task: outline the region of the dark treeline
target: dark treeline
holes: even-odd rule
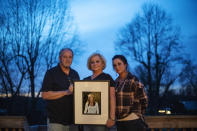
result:
[[[5,115],[22,116],[26,116],[29,125],[41,125],[46,124],[47,121],[46,120],[47,116],[45,108],[45,101],[43,99],[39,98],[33,98],[36,100],[36,104],[33,109],[32,106],[31,97],[15,96],[14,97],[4,98],[0,98],[0,104],[1,102],[0,109],[0,115]]]

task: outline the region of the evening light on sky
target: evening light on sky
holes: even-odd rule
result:
[[[86,51],[80,56],[75,59],[72,67],[78,71],[81,79],[92,74],[87,68],[87,60],[90,55],[95,52],[99,52],[99,53],[103,54],[107,61],[107,66],[104,72],[111,74],[114,79],[118,76],[113,72],[111,58],[117,53],[114,48],[114,44],[118,31],[131,21],[135,17],[136,13],[140,12],[142,5],[146,2],[153,2],[158,4],[171,16],[173,20],[173,24],[177,25],[181,27],[181,41],[186,47],[185,52],[189,54],[191,59],[197,63],[196,53],[197,45],[197,14],[196,16],[197,8],[197,1],[195,0],[150,0],[152,1],[146,0],[72,0],[70,4],[71,12],[72,17],[73,15],[73,22],[77,28],[81,41],[85,43],[84,47]],[[131,69],[135,67],[135,64],[131,64],[134,62],[132,61],[129,62]]]

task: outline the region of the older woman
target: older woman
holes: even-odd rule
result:
[[[106,62],[104,58],[101,54],[97,53],[93,53],[88,59],[88,61],[87,63],[88,69],[92,71],[92,75],[88,77],[87,77],[83,80],[109,80],[110,82],[110,117],[106,123],[106,126],[98,125],[85,125],[84,127],[84,131],[104,131],[109,130],[105,127],[112,127],[115,123],[115,87],[114,89],[115,84],[114,81],[110,75],[103,72],[106,66]]]
[[[119,75],[115,82],[116,82],[116,87],[115,85],[116,91],[116,106],[117,126],[117,130],[120,131],[132,131],[130,130],[137,131],[143,131],[146,129],[146,125],[144,121],[143,120],[143,115],[147,106],[148,101],[146,93],[145,93],[143,84],[137,79],[137,77],[132,74],[128,71],[128,63],[126,59],[123,55],[117,55],[112,58],[113,66],[116,72]]]

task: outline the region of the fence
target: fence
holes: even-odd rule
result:
[[[24,131],[24,127],[28,126],[28,124],[26,118],[27,117],[21,116],[0,116],[0,131],[11,131],[9,130],[14,131]]]
[[[197,128],[197,116],[186,116],[182,115],[184,116],[146,116],[145,119],[148,125],[151,130],[152,131],[154,131],[156,129],[160,130],[164,128],[168,131],[173,128],[174,130],[179,131],[177,130],[182,129],[184,131],[187,129],[192,131],[197,130],[194,128]]]
[[[151,131],[158,130],[160,131],[165,128],[168,131],[170,131],[170,129],[174,129],[175,131],[182,130],[184,131],[189,129],[189,130],[193,131],[197,129],[197,116],[146,116],[145,119]],[[31,126],[31,128],[29,128],[26,118],[23,116],[0,116],[0,131],[27,131],[31,130],[42,131],[46,131],[46,125],[41,125]]]

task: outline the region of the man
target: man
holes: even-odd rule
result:
[[[72,81],[75,80],[79,80],[79,76],[77,72],[70,67],[72,63],[73,57],[73,52],[70,48],[65,48],[60,51],[59,58],[59,64],[46,72],[43,82],[42,89],[42,97],[45,101],[46,99],[47,106],[46,104],[48,119],[48,131],[76,131],[78,130],[77,126],[73,126],[73,97],[72,92],[73,94],[73,88]]]

